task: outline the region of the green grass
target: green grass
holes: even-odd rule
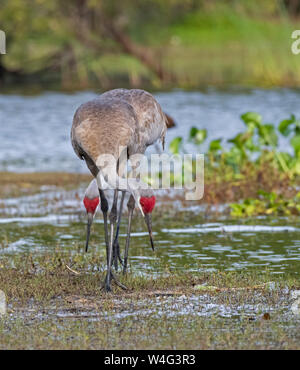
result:
[[[90,266],[96,262],[96,255],[84,257],[57,252],[43,255],[21,255],[1,259],[0,279],[1,289],[7,293],[9,308],[9,315],[0,319],[0,349],[7,349],[253,349],[299,349],[299,320],[288,312],[288,295],[283,289],[300,288],[299,278],[272,276],[275,288],[265,283],[270,281],[271,277],[267,272],[243,273],[224,272],[212,273],[176,273],[155,279],[147,278],[130,274],[119,279],[129,287],[127,291],[120,290],[115,286],[112,294],[105,293],[100,287],[103,277],[103,273],[87,271]],[[230,312],[240,311],[226,318],[217,313],[203,316],[196,315],[201,309],[204,313],[211,303],[220,307],[226,306]],[[70,258],[77,261],[76,267],[82,274],[78,276],[72,274],[65,268],[65,264],[70,262]],[[263,308],[252,313],[247,310],[247,305]],[[194,287],[200,284],[204,288],[196,291]],[[212,285],[219,288],[214,290],[210,289]],[[181,310],[187,310],[183,316]]]
[[[235,84],[253,86],[298,86],[300,79],[300,71],[298,58],[291,51],[291,32],[298,27],[284,18],[271,19],[264,17],[252,17],[232,11],[230,8],[209,12],[200,12],[189,16],[181,23],[170,28],[170,44],[167,49],[164,61],[175,74],[180,83],[190,87],[212,84],[224,85],[229,84]]]
[[[40,304],[47,303],[52,299],[65,295],[97,296],[106,298],[107,296],[101,288],[105,276],[102,268],[104,264],[104,256],[100,258],[98,253],[94,252],[87,254],[68,250],[64,252],[63,247],[57,247],[54,251],[34,254],[30,253],[20,253],[1,257],[0,272],[1,290],[5,291],[9,299],[21,305],[25,305],[32,299]],[[193,293],[195,285],[202,285],[215,286],[220,290],[241,288],[254,289],[258,287],[262,289],[268,289],[263,285],[272,280],[283,286],[295,287],[300,286],[300,280],[296,277],[287,275],[283,277],[271,275],[265,270],[262,274],[257,271],[245,272],[218,272],[214,273],[200,272],[187,272],[183,270],[170,272],[167,267],[160,266],[161,270],[167,272],[154,277],[133,274],[119,275],[120,281],[129,288],[126,292],[114,285],[114,291],[117,296],[140,295],[146,295],[157,290],[169,290],[175,292]],[[66,264],[81,274],[76,276],[68,270]]]
[[[88,184],[92,177],[87,174],[61,173],[54,172],[24,173],[0,172],[0,198],[16,197],[24,195],[29,195],[39,193],[42,186],[54,186],[68,190],[78,188],[79,185],[84,184]]]
[[[60,349],[107,349],[111,350],[118,349],[134,350],[139,349],[182,349],[186,350],[205,349],[299,349],[299,327],[294,327],[293,322],[288,322],[281,326],[278,322],[259,320],[253,321],[246,318],[238,323],[217,317],[207,318],[184,316],[170,318],[163,315],[158,319],[156,315],[149,315],[137,318],[129,317],[121,320],[108,317],[103,320],[90,321],[86,319],[56,317],[44,320],[37,320],[32,317],[12,322],[0,322],[0,349]]]

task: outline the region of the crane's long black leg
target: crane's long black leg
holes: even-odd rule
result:
[[[120,250],[119,241],[118,241],[120,225],[121,221],[123,208],[124,200],[126,192],[124,191],[122,191],[122,195],[120,205],[117,224],[116,233],[113,246],[114,254],[113,252],[114,265],[117,272],[118,268],[118,259],[122,266],[124,264],[120,255]]]
[[[133,196],[131,195],[127,204],[128,210],[128,224],[127,235],[126,240],[124,257],[123,272],[125,274],[127,270],[127,265],[129,246],[130,242],[131,224],[133,213],[135,206],[135,201]]]
[[[106,251],[107,265],[108,263],[108,257],[109,247],[108,228],[107,220],[108,206],[108,202],[102,189],[99,189],[100,198],[100,202],[101,210],[103,214],[104,224],[105,237]]]
[[[111,229],[110,236],[109,248],[108,259],[108,264],[107,273],[105,281],[105,288],[106,292],[112,291],[111,290],[110,284],[112,278],[118,286],[125,290],[128,288],[122,284],[118,281],[114,275],[111,270],[112,260],[113,245],[114,235],[114,228],[117,218],[117,206],[118,190],[114,190],[114,197],[113,206],[110,215],[110,225]]]
[[[114,197],[112,206],[110,214],[111,234],[110,236],[112,245],[112,265],[114,265],[117,272],[118,266],[118,261],[117,252],[115,247],[113,230],[114,230],[116,225],[117,219],[117,210],[118,196],[118,192],[116,189],[114,192]],[[113,225],[113,229],[112,227]]]
[[[112,291],[111,290],[111,282],[112,274],[111,270],[112,260],[113,245],[114,229],[114,224],[116,223],[117,213],[116,207],[118,194],[118,190],[114,190],[114,196],[113,205],[110,214],[109,219],[110,217],[110,236],[108,252],[107,265],[107,273],[105,281],[105,288],[106,292]]]

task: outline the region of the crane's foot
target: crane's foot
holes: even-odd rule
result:
[[[127,287],[117,280],[113,273],[111,273],[111,276],[114,281],[115,281],[116,285],[120,287],[121,289],[125,290],[129,289]]]
[[[112,291],[111,286],[111,281],[113,280],[116,284],[118,286],[122,289],[125,290],[129,289],[128,288],[120,282],[119,282],[115,276],[111,271],[110,274],[107,273],[104,284],[103,289],[104,287],[105,292],[110,292]]]
[[[110,274],[108,273],[107,273],[104,283],[104,288],[105,292],[111,292],[111,272]]]

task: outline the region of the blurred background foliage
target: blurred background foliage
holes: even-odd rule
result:
[[[7,55],[0,55],[0,86],[18,83],[37,83],[47,86],[54,85],[66,88],[82,88],[97,86],[105,89],[121,85],[129,85],[135,87],[145,86],[161,88],[175,87],[194,88],[211,84],[221,86],[231,84],[251,86],[297,86],[300,81],[300,68],[299,57],[291,53],[291,32],[299,26],[300,8],[300,0],[263,0],[256,2],[248,0],[66,0],[0,0],[0,28],[7,33]]]

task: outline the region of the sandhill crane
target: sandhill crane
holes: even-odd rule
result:
[[[108,91],[100,95],[101,98],[109,98],[120,99],[128,103],[133,107],[137,117],[137,129],[139,133],[139,147],[135,149],[135,153],[144,153],[147,147],[148,146],[153,144],[160,138],[164,148],[164,139],[167,127],[173,127],[175,124],[173,119],[168,115],[162,112],[161,107],[152,95],[144,90],[138,89],[127,89],[121,88]],[[134,206],[134,199],[129,199],[128,206],[128,211],[129,215],[128,222],[128,244],[126,241],[124,257],[123,272],[126,272],[127,266],[128,252],[132,217]],[[118,235],[121,217],[121,213],[119,211],[119,216],[116,235],[113,245],[113,259],[116,270],[118,265],[118,258],[121,262],[119,251]],[[121,212],[122,210],[125,192],[122,192],[122,197],[120,207]],[[151,245],[154,250],[153,244],[151,237]]]
[[[91,227],[95,214],[96,210],[98,207],[100,201],[99,198],[99,192],[97,183],[95,178],[93,179],[88,186],[84,194],[83,202],[86,209],[87,217],[87,225],[86,244],[85,249],[87,253],[88,250],[89,240]],[[113,248],[113,261],[115,265],[115,269],[118,270],[118,260],[122,264],[124,268],[124,273],[126,270],[126,263],[125,266],[120,255],[119,242],[118,243],[119,230],[121,221],[125,192],[122,192],[122,196],[120,204],[116,233]],[[174,120],[171,116],[164,112],[167,119],[167,128],[170,129],[176,125]]]
[[[110,283],[112,279],[116,280],[111,270],[114,231],[117,215],[117,198],[118,190],[130,192],[130,197],[127,205],[129,212],[128,227],[125,248],[124,264],[127,260],[130,237],[132,215],[136,202],[145,220],[148,229],[152,247],[153,247],[151,219],[151,213],[155,205],[155,197],[151,189],[145,188],[143,183],[135,179],[124,179],[120,176],[119,169],[120,147],[126,148],[127,159],[137,153],[144,153],[147,147],[159,139],[164,143],[166,128],[166,118],[159,105],[152,95],[142,90],[128,90],[119,89],[103,94],[98,98],[83,104],[75,111],[71,132],[71,139],[74,150],[80,159],[84,159],[90,171],[97,180],[100,196],[100,203],[104,218],[105,237],[107,252],[107,272],[104,286],[106,291],[111,291]],[[107,219],[108,205],[104,192],[105,185],[114,190],[114,197],[113,204],[110,214],[110,240],[108,241]],[[111,154],[118,162],[106,169],[101,156]]]
[[[148,110],[153,108],[153,104],[147,106],[147,107],[143,106],[143,100],[148,99],[149,101],[149,96],[144,91],[138,90],[117,89],[106,92],[100,96],[104,97],[109,97],[120,98],[129,102],[136,106],[143,107],[144,115]],[[87,252],[91,226],[96,208],[92,211],[91,211],[99,202],[99,193],[97,194],[98,190],[96,180],[92,180],[85,193],[84,202],[86,209],[88,217],[87,229],[86,250]],[[115,237],[113,245],[113,262],[117,271],[118,267],[118,260],[123,266],[123,272],[126,272],[127,267],[128,251],[125,254],[125,260],[124,264],[120,255],[120,249],[118,239],[123,207],[123,204],[125,196],[125,192],[122,192],[122,194]],[[166,118],[166,125],[168,129],[174,127],[175,123],[174,119],[166,113],[164,113]],[[140,117],[139,124],[139,129],[144,129],[145,123],[144,117]],[[97,196],[98,198],[98,203],[97,202]]]

